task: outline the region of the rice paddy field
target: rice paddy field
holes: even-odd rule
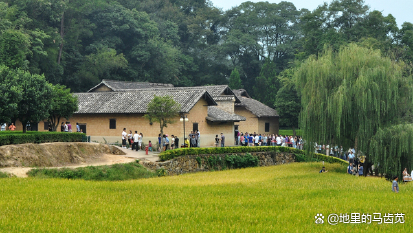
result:
[[[345,174],[345,167],[335,164],[326,164],[327,173],[319,174],[322,163],[295,163],[286,165],[200,173],[175,176],[123,181],[93,181],[58,179],[14,178],[0,178],[0,232],[333,232],[411,232],[412,224],[413,183],[400,184],[400,193],[396,194],[391,191],[391,183],[383,179],[372,177],[357,177]],[[357,222],[357,214],[366,214],[381,213],[382,225],[374,221],[370,224],[364,223],[338,223],[332,226],[326,221],[330,214],[343,215],[342,221],[347,222],[345,215],[351,216],[352,212],[354,216],[347,220]],[[399,213],[404,214],[403,220],[394,216],[384,219],[384,214],[394,214]],[[324,224],[315,224],[316,220],[324,220]],[[316,214],[322,214],[324,218],[316,218]],[[391,219],[394,223],[383,223]]]

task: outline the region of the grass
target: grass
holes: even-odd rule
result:
[[[95,166],[81,167],[73,169],[68,168],[54,169],[33,169],[28,172],[29,177],[44,178],[55,178],[78,179],[104,181],[106,180],[109,181],[126,180],[135,179],[156,177],[158,175],[156,173],[148,170],[137,162],[121,164],[116,164],[108,166]]]
[[[290,136],[294,135],[293,130],[291,129],[283,129],[285,130],[280,129],[278,134],[285,136],[286,135]],[[298,136],[302,135],[301,132],[301,130],[296,129],[295,132],[296,130],[296,135]]]
[[[400,184],[400,194],[391,193],[391,183],[384,179],[365,177],[357,177],[345,174],[345,167],[337,164],[326,164],[329,173],[319,174],[322,163],[294,163],[294,164],[213,172],[207,172],[158,178],[110,182],[58,179],[20,179],[16,178],[0,180],[0,232],[172,232],[391,232],[410,232],[412,226],[411,209],[413,184]],[[347,224],[341,223],[335,226],[327,224],[317,225],[314,218],[319,212],[326,216],[332,213],[406,213],[405,224]]]
[[[1,172],[0,173],[0,178],[7,178],[11,177],[11,175],[7,173]]]

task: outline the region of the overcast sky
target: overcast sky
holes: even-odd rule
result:
[[[371,10],[377,10],[382,12],[386,16],[391,13],[396,19],[397,23],[400,27],[403,22],[409,22],[413,23],[413,0],[365,0],[365,4],[369,6]],[[306,8],[311,11],[315,9],[319,5],[323,4],[323,2],[331,3],[331,0],[324,1],[322,0],[286,0],[293,3],[297,9]],[[246,0],[210,0],[216,8],[217,7],[226,10],[239,5],[243,2],[246,2]],[[278,3],[282,0],[270,0],[267,2],[274,3]],[[254,0],[250,0],[253,2],[258,2],[260,1]]]

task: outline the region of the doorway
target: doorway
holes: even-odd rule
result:
[[[87,133],[86,128],[86,124],[84,123],[80,123],[78,124],[81,131],[85,134]]]

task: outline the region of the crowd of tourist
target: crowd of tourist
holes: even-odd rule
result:
[[[235,145],[242,146],[281,146],[292,147],[298,149],[303,149],[304,142],[301,136],[292,136],[273,134],[263,134],[238,132],[235,137]],[[351,148],[346,151],[344,151],[342,146],[337,146],[323,145],[315,143],[314,148],[316,153],[320,153],[339,158],[350,162],[347,168],[347,174],[362,176],[364,172],[364,161],[359,159],[364,157],[360,154],[356,157],[356,152],[354,148]],[[179,138],[173,135],[169,136],[168,134],[158,135],[158,151],[164,151],[184,147],[200,147],[200,139],[201,137],[199,129],[194,131],[191,131],[187,138],[186,137],[181,145],[179,142]],[[142,142],[143,134],[136,131],[133,135],[131,129],[128,134],[125,127],[122,133],[122,146],[127,149],[127,141],[129,144],[129,149],[138,151],[142,149]],[[214,141],[216,147],[220,146],[225,147],[225,137],[223,133],[220,135],[216,135]],[[413,172],[412,170],[411,176],[407,171],[407,167],[403,172],[403,181],[407,182],[412,181]],[[66,123],[62,129],[67,132],[70,128]],[[152,142],[148,141],[149,151],[152,151]],[[324,167],[320,171],[321,174],[327,172]]]
[[[303,141],[301,137],[297,136],[290,136],[284,135],[286,136],[275,134],[257,134],[256,132],[252,133],[250,133],[246,132],[245,135],[242,131],[241,133],[238,133],[235,139],[236,141],[235,145],[248,146],[284,146],[291,147],[299,149],[303,149]]]
[[[61,125],[61,132],[73,132],[72,126],[70,122],[68,121],[64,122],[62,122]],[[80,127],[78,123],[76,123],[76,132],[84,133],[83,132],[83,131]],[[49,131],[52,131],[51,125],[49,123]]]

